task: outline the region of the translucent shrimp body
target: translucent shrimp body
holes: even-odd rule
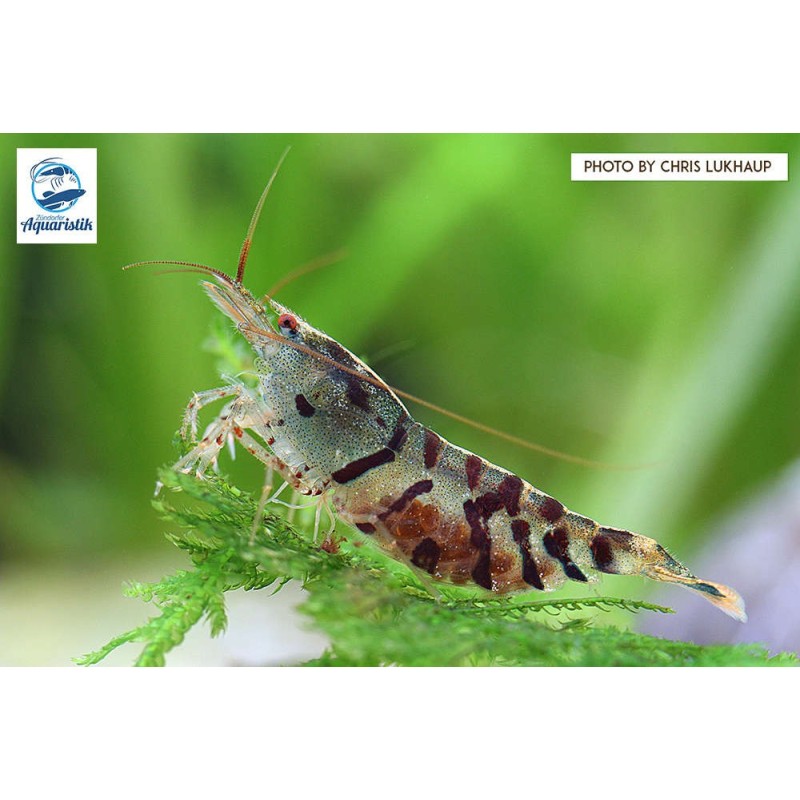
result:
[[[494,593],[553,590],[567,581],[594,581],[599,573],[636,575],[679,584],[695,591],[729,615],[745,621],[744,605],[736,591],[696,577],[653,539],[617,528],[605,527],[568,509],[519,477],[451,443],[414,420],[396,394],[353,353],[284,306],[267,297],[263,305],[235,281],[216,274],[216,283],[204,282],[204,287],[217,306],[233,321],[255,351],[259,379],[256,391],[230,387],[236,397],[219,416],[216,428],[178,466],[186,470],[209,462],[208,451],[218,448],[231,435],[299,491],[310,496],[331,493],[336,514],[397,558],[439,580],[457,584],[474,584]],[[254,431],[266,446],[257,443],[247,432]]]

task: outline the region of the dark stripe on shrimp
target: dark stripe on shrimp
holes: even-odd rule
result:
[[[613,574],[614,553],[608,537],[602,534],[597,534],[590,543],[590,547],[596,567],[603,572]]]
[[[418,482],[407,488],[401,496],[391,504],[388,509],[380,514],[379,518],[383,520],[393,513],[397,513],[403,510],[417,497],[422,494],[429,493],[433,487],[433,480],[427,479]]]
[[[464,510],[466,519],[471,531],[471,543],[479,552],[479,557],[471,574],[474,581],[479,585],[489,590],[493,587],[490,567],[491,541],[489,535],[482,522],[480,514],[473,500],[469,500],[464,503]]]
[[[407,419],[407,415],[403,414],[397,423],[391,438],[387,444],[387,447],[396,452],[400,452],[401,449],[408,435],[408,429],[404,424]]]
[[[471,454],[466,457],[466,471],[468,486],[470,490],[474,490],[478,484],[482,472],[484,468],[485,462],[478,456]]]
[[[344,484],[356,479],[368,471],[379,466],[394,461],[395,457],[395,451],[385,448],[377,452],[351,462],[340,469],[332,473],[332,478],[340,484]]]
[[[512,520],[511,525],[513,537],[519,548],[522,560],[522,577],[525,582],[537,589],[543,590],[544,586],[536,563],[531,553],[530,544],[530,528],[528,522],[521,520]]]
[[[590,546],[595,564],[600,571],[614,575],[617,571],[614,565],[615,559],[615,548],[619,548],[625,551],[630,551],[631,542],[634,537],[630,532],[618,529],[600,528],[598,534],[593,537]]]
[[[362,380],[351,373],[346,373],[345,378],[347,385],[347,397],[351,403],[365,411],[369,411],[369,395]]]
[[[523,484],[522,480],[515,476],[507,476],[499,485],[497,489],[488,491],[475,498],[475,506],[479,514],[484,520],[488,520],[495,513],[504,507],[511,518],[518,515],[520,511],[519,501]]]
[[[505,505],[499,493],[495,491],[490,491],[478,496],[475,500],[475,505],[477,510],[484,520],[488,520],[494,513]]]
[[[513,475],[509,475],[501,481],[497,491],[506,508],[507,512],[510,517],[514,517],[518,515],[520,511],[519,503],[523,482],[519,477]]]
[[[295,402],[298,412],[305,417],[311,417],[315,413],[315,409],[301,393],[295,396]]]
[[[374,374],[365,370],[363,365],[358,362],[347,350],[338,343],[332,340],[327,340],[318,345],[321,353],[349,370],[354,370],[365,377],[365,379],[344,370],[333,370],[330,374],[333,379],[346,383],[348,398],[352,404],[368,412],[370,396],[365,384],[370,382],[370,378],[378,378]]]
[[[567,577],[577,581],[586,582],[588,579],[574,563],[571,559],[568,553],[569,537],[566,528],[558,528],[553,531],[547,533],[543,539],[543,543],[549,555],[560,561]]]
[[[412,554],[411,561],[414,565],[426,571],[431,574],[436,570],[441,553],[441,547],[431,538],[425,538],[416,546]]]
[[[437,463],[444,445],[443,441],[436,433],[429,429],[425,429],[424,458],[424,464],[427,469],[432,469]]]
[[[368,523],[356,523],[356,527],[362,532],[366,534],[371,534],[376,531],[376,527],[372,524],[367,522]]]
[[[322,353],[342,365],[351,368],[358,369],[359,365],[351,354],[344,347],[334,340],[327,339],[319,344],[319,348]]]
[[[558,501],[550,496],[544,495],[537,509],[539,514],[546,520],[550,522],[555,522],[563,516],[565,511],[564,506]]]

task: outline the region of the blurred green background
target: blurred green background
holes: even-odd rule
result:
[[[213,356],[201,349],[215,312],[193,276],[120,271],[130,261],[159,258],[194,260],[232,272],[252,209],[283,149],[293,147],[268,200],[252,249],[246,282],[254,292],[263,292],[295,266],[344,246],[344,261],[289,285],[278,298],[367,360],[392,384],[489,425],[564,451],[621,465],[650,464],[636,471],[591,469],[537,455],[412,405],[414,415],[454,442],[513,470],[580,513],[653,536],[689,563],[712,519],[775,477],[800,452],[800,184],[788,183],[571,183],[570,152],[789,152],[790,168],[800,143],[796,136],[768,135],[3,135],[0,150],[0,248],[0,576],[1,662],[47,661],[46,629],[27,647],[23,608],[39,596],[41,619],[61,620],[44,590],[61,576],[90,600],[99,585],[118,595],[120,577],[156,578],[170,548],[150,503],[157,466],[175,461],[171,441],[191,392],[219,385]],[[98,148],[98,245],[16,245],[15,240],[16,147]],[[608,578],[601,592],[642,598],[650,587],[634,579]],[[260,487],[261,469],[241,457],[227,470],[248,489]],[[108,628],[108,636],[146,615],[138,605],[130,618]],[[100,643],[90,637],[72,655]],[[152,561],[154,575],[136,572]]]

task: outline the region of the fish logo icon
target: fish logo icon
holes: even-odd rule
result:
[[[75,204],[87,191],[81,187],[80,178],[73,168],[64,163],[60,157],[51,157],[43,160],[32,166],[30,171],[32,195],[37,205],[47,212],[60,213],[71,209]]]

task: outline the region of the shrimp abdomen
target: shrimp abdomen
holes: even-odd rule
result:
[[[385,549],[436,579],[458,584],[474,584],[498,594],[535,590],[551,591],[569,580],[583,583],[596,580],[598,573],[636,575],[676,583],[696,591],[726,613],[738,619],[745,619],[743,604],[738,594],[728,587],[697,578],[652,538],[620,529],[604,527],[593,520],[569,511],[565,506],[512,473],[450,443],[418,423],[411,423],[401,448],[391,463],[379,464],[336,492],[340,516],[378,541]]]

